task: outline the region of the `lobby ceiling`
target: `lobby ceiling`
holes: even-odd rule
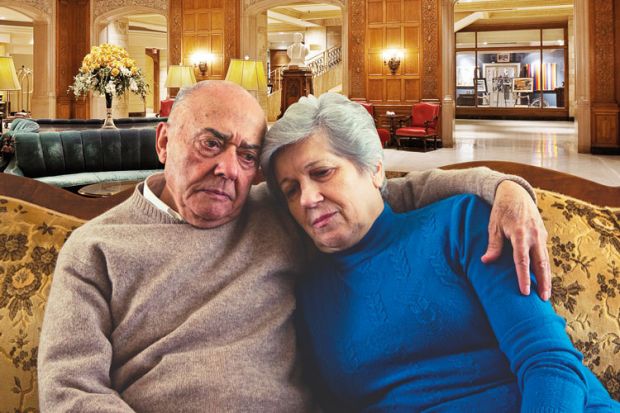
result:
[[[573,0],[547,0],[543,1],[537,0],[460,0],[455,6],[455,31],[471,26],[478,28],[488,26],[502,26],[529,23],[533,24],[556,23],[563,23],[573,16]]]

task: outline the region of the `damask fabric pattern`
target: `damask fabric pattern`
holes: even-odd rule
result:
[[[607,209],[595,207],[584,202],[543,190],[536,190],[539,207],[548,230],[553,278],[552,302],[557,312],[567,319],[567,330],[577,348],[584,354],[584,361],[597,376],[616,400],[620,400],[620,367],[617,362],[620,357],[620,209]],[[45,304],[58,251],[72,231],[84,222],[80,219],[60,214],[22,201],[0,196],[0,411],[38,411],[36,368],[39,335]]]
[[[551,301],[557,313],[566,319],[568,333],[577,349],[584,354],[584,362],[602,382],[614,399],[620,400],[620,306],[620,208],[599,208],[579,200],[536,188],[538,205],[549,234],[548,246],[553,276]]]
[[[36,371],[38,347],[41,324],[58,252],[72,231],[85,222],[77,218],[57,213],[41,207],[8,197],[0,196],[0,411],[39,412],[37,377]]]

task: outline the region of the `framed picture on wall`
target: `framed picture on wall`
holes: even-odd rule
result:
[[[456,87],[474,87],[474,76],[475,66],[458,66],[456,76]]]
[[[478,78],[480,79],[476,79],[476,88],[477,92],[482,93],[487,93],[487,86],[486,79],[484,78]]]
[[[497,53],[496,58],[497,63],[509,63],[510,61],[510,53]]]
[[[513,87],[513,92],[533,92],[533,78],[529,77],[525,77],[519,78],[515,77],[514,79],[513,77],[513,82],[512,89]]]

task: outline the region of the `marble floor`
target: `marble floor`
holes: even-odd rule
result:
[[[392,149],[385,149],[385,162],[386,170],[401,171],[421,170],[454,163],[478,160],[504,160],[534,165],[568,173],[610,186],[620,186],[620,156],[581,154],[577,152],[577,137],[574,123],[563,121],[523,121],[501,120],[456,120],[455,147],[425,152],[427,153]]]

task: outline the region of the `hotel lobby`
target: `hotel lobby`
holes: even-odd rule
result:
[[[501,192],[489,183],[498,176],[488,172],[474,184],[455,171],[481,166],[525,178],[531,185],[526,199],[542,218],[551,274],[553,308],[566,322],[566,332],[585,363],[615,400],[620,400],[620,151],[620,0],[1,0],[0,15],[0,411],[41,412],[37,363],[51,353],[39,353],[39,340],[59,252],[73,234],[107,219],[99,216],[125,210],[137,196],[148,200],[170,221],[201,236],[210,229],[195,227],[158,194],[148,196],[143,182],[164,170],[166,160],[156,143],[167,121],[179,92],[204,80],[228,80],[249,91],[250,102],[261,106],[268,129],[302,96],[338,93],[357,103],[383,147],[383,169],[394,182],[405,176],[425,188],[419,194],[413,183],[409,202],[418,207],[425,197],[436,198],[476,189],[492,198]],[[224,309],[219,315],[227,326],[202,324],[188,332],[213,333],[214,341],[207,346],[221,357],[216,369],[178,378],[186,403],[206,391],[192,387],[205,378],[248,373],[234,367],[254,358],[256,354],[239,352],[233,361],[226,357],[229,336],[253,344],[264,317],[281,317],[279,311],[262,311],[258,306],[246,317],[257,330],[228,329],[228,317],[263,291],[262,284],[249,285],[227,297],[226,287],[244,279],[239,264],[256,269],[277,265],[288,244],[285,237],[273,237],[280,250],[254,266],[249,257],[269,244],[259,237],[248,241],[236,232],[174,245],[174,238],[161,237],[169,248],[161,257],[206,250],[217,244],[215,271],[230,279],[214,282],[208,273],[196,283],[182,258],[159,264],[174,277],[155,296],[162,306],[155,312],[134,299],[154,291],[146,283],[132,290],[134,272],[121,270],[119,279],[102,281],[85,301],[106,308],[118,305],[105,320],[74,321],[76,330],[102,327],[87,337],[106,345],[90,354],[86,345],[80,368],[88,373],[103,365],[95,393],[120,401],[129,388],[138,399],[142,391],[154,400],[166,393],[139,388],[141,374],[127,378],[127,387],[112,372],[116,363],[143,363],[142,354],[113,352],[119,341],[136,340],[150,350],[163,344],[175,349],[162,357],[145,357],[154,369],[180,357],[189,372],[205,360],[191,357],[185,340],[167,342],[175,327],[163,337],[115,336],[125,319],[114,310],[137,313],[137,329],[159,326],[159,319],[179,319],[184,326],[219,299]],[[288,379],[297,377],[292,349],[287,360],[272,355],[269,341],[260,349],[270,360],[251,372],[254,384],[263,390],[263,369],[283,368]],[[142,263],[138,247],[158,242],[146,228],[129,254],[124,255],[122,236],[115,240],[123,262]],[[207,303],[188,316],[176,312],[177,304],[193,294]],[[266,232],[278,227],[295,235],[294,222],[256,222]],[[222,392],[233,401],[239,393],[251,400],[253,389],[242,384]],[[92,261],[107,269],[116,265],[98,254],[106,248],[94,245]],[[434,304],[418,295],[411,310],[432,313]],[[233,259],[225,252],[243,238],[247,254]],[[250,193],[266,192],[262,174],[257,173]],[[271,330],[294,339],[295,333],[280,325]],[[97,233],[80,239],[86,246],[99,241]],[[279,211],[272,196],[267,196],[272,216]],[[214,402],[202,411],[228,411]],[[278,290],[271,277],[256,280]],[[267,294],[263,301],[276,306],[277,300]],[[284,311],[295,310],[293,297]],[[96,282],[81,274],[91,288]],[[439,168],[445,172],[419,173]],[[451,190],[442,190],[449,178]],[[68,349],[78,341],[66,340]]]

